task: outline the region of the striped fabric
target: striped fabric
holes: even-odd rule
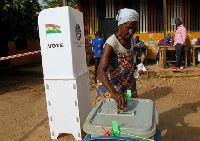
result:
[[[117,55],[113,55],[110,64],[106,73],[111,83],[116,90],[120,93],[127,94],[127,90],[131,90],[132,92],[132,93],[136,91],[136,81],[134,77],[134,72],[135,70],[133,56],[133,51],[129,51],[126,53],[122,53]],[[99,79],[98,78],[96,97],[96,104],[98,103],[101,98],[111,98],[111,95],[107,90]],[[136,97],[137,97],[137,94],[131,96]]]

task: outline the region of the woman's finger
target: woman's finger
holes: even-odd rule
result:
[[[122,106],[121,97],[119,95],[118,100],[119,108],[118,108],[120,112],[122,110]]]
[[[124,110],[125,102],[124,96],[122,94],[121,99],[121,105],[122,103],[121,107],[122,111]]]
[[[128,103],[126,98],[126,96],[124,100],[125,102],[124,109],[127,109],[127,103]]]
[[[119,98],[118,100],[117,98],[117,102],[116,100],[117,104],[117,107],[119,111],[120,109]]]

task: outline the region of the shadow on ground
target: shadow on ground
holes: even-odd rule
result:
[[[160,99],[166,96],[172,92],[172,88],[170,87],[163,87],[159,86],[161,87],[157,87],[149,91],[143,93],[139,95],[139,98],[151,99],[151,100],[155,101]]]
[[[39,62],[31,64],[14,66],[3,68],[0,69],[1,73],[0,74],[0,95],[7,93],[7,92],[21,90],[25,89],[28,87],[36,85],[43,84],[43,75],[41,63],[37,63]]]
[[[167,132],[163,135],[162,139],[164,140],[179,141],[184,141],[189,139],[191,141],[199,141],[200,139],[199,132],[200,134],[200,129],[198,126],[198,125],[195,127],[190,126],[184,118],[190,114],[199,112],[197,111],[198,107],[200,107],[200,101],[193,103],[188,103],[184,104],[180,107],[172,109],[163,113],[160,113],[159,116],[159,123],[158,128],[162,131]],[[179,118],[174,118],[178,116],[175,116],[173,115],[178,115]],[[192,120],[196,120],[198,119],[194,119]]]

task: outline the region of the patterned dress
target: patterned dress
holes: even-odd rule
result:
[[[135,66],[134,68],[133,49],[134,41],[132,37],[131,44],[131,49],[129,50],[125,49],[118,41],[115,36],[116,35],[112,35],[106,42],[108,44],[112,46],[114,50],[115,54],[113,55],[111,59],[110,64],[106,73],[113,87],[120,93],[127,94],[127,90],[131,90],[132,93],[136,91],[136,79],[134,78]],[[98,103],[101,98],[111,98],[111,94],[108,91],[104,86],[100,80],[98,78],[96,97],[96,104]],[[132,95],[132,97],[137,97],[137,95]]]

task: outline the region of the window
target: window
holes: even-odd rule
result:
[[[200,1],[198,0],[190,0],[190,16],[191,14],[190,19],[190,25],[189,23],[190,27],[190,31],[196,32],[200,32],[200,7],[199,9]]]
[[[114,0],[106,0],[106,17],[104,18],[115,18],[114,5]]]
[[[180,0],[168,0],[166,1],[167,3],[167,14],[166,12],[167,16],[166,14],[167,18],[167,26],[166,31],[169,32],[174,32],[176,29],[176,25],[171,25],[171,19],[174,18],[180,18],[181,20],[182,16],[182,1]]]
[[[147,33],[148,31],[148,21],[147,6],[147,0],[140,0],[140,10],[139,14],[140,16],[140,33]]]
[[[83,14],[84,29],[84,33],[87,34],[91,33],[90,32],[90,18],[89,20],[90,16],[90,4],[89,6],[90,0],[82,0],[78,2],[80,2],[80,10]]]
[[[83,13],[84,18],[85,34],[93,34],[99,29],[98,20],[114,19],[119,9],[124,8],[131,8],[135,10],[139,13],[139,20],[138,33],[160,33],[164,32],[164,25],[163,20],[166,15],[167,28],[166,29],[167,32],[176,32],[176,25],[172,25],[174,19],[178,18],[182,19],[182,24],[186,27],[187,31],[200,32],[200,7],[199,9],[200,1],[198,0],[166,0],[167,11],[165,15],[163,15],[163,0],[123,0],[125,1],[119,0],[81,0],[81,10]]]
[[[163,19],[164,21],[163,14],[163,0],[156,0],[156,32],[159,33],[165,32],[164,31],[164,22]]]
[[[89,5],[90,3],[90,17],[89,15],[90,19],[90,25],[89,23],[90,27],[90,34],[95,34],[95,33],[98,29],[98,24],[97,11],[97,7],[96,0],[90,0]]]
[[[157,7],[156,6],[156,0],[150,0],[152,1],[148,1],[148,32],[152,32],[150,33],[155,32],[156,32],[157,29],[156,28],[157,24],[156,19],[157,16],[156,11]]]

